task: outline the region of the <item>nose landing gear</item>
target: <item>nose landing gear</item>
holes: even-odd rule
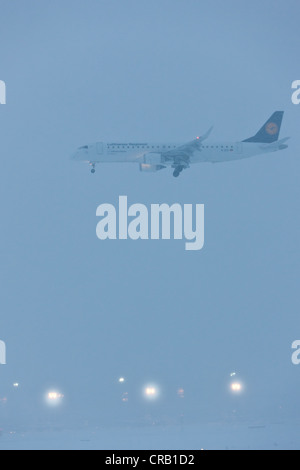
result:
[[[95,163],[91,164],[93,163],[89,164],[92,166],[91,173],[94,174],[95,174],[96,170],[96,168],[94,167],[96,167]]]

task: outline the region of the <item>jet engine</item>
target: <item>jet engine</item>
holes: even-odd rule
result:
[[[161,165],[163,162],[162,157],[160,153],[149,153],[145,155],[144,156],[144,163],[150,165]]]
[[[145,172],[156,172],[166,168],[165,166],[161,165],[156,165],[143,163],[141,164],[140,165],[140,171]]]
[[[163,160],[161,154],[159,153],[149,153],[144,156],[144,163],[140,164],[140,170],[144,172],[156,172],[165,168],[166,168],[163,164]]]

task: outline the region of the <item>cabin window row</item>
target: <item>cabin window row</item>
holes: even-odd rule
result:
[[[113,149],[169,149],[173,148],[176,149],[176,146],[156,146],[152,145],[154,146],[108,146],[108,150]],[[235,147],[231,146],[226,146],[222,145],[224,146],[203,146],[203,148],[210,149],[208,148],[215,149],[220,149],[218,148],[225,149],[223,148],[229,149],[229,148],[233,149]]]
[[[108,144],[108,149],[170,149],[172,148],[176,149],[176,148],[175,144],[174,146],[169,145],[169,146],[166,145],[162,146],[154,146],[156,145],[150,146],[109,146]]]

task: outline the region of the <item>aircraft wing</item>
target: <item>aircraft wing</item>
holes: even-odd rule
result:
[[[181,165],[188,167],[189,161],[193,154],[195,150],[200,151],[202,146],[202,142],[208,138],[212,131],[213,127],[211,127],[207,133],[202,136],[195,139],[194,140],[169,151],[163,152],[162,156],[165,161],[173,161],[175,167]]]

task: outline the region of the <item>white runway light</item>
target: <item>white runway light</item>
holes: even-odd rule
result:
[[[236,393],[241,393],[243,389],[242,384],[238,382],[236,382],[231,384],[231,390],[232,392],[238,394]]]
[[[154,400],[158,398],[159,392],[157,387],[153,385],[149,385],[145,387],[144,391],[144,395],[146,399],[150,400]]]
[[[57,406],[61,404],[64,398],[64,395],[56,391],[51,391],[47,393],[46,397],[46,401],[49,406]]]

